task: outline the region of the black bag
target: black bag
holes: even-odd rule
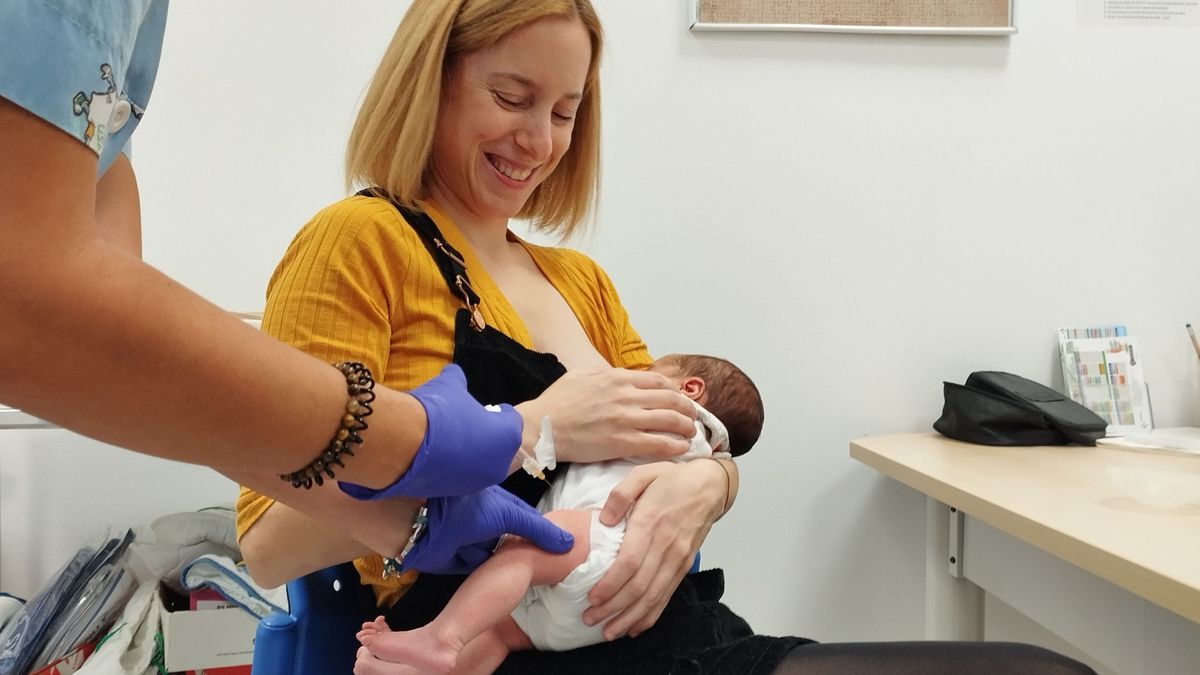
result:
[[[1107,421],[1082,405],[1043,385],[1010,373],[989,371],[979,371],[971,374],[964,385],[944,382],[944,406],[941,417],[933,424],[934,429],[945,436],[977,444],[1006,446],[1079,444],[1093,446],[1096,440],[1105,436]]]

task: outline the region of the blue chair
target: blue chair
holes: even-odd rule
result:
[[[351,672],[359,644],[355,636],[363,621],[373,619],[375,615],[366,616],[357,599],[362,591],[359,576],[352,563],[348,562],[312,573],[287,583],[290,614],[274,613],[260,621],[256,634],[251,675],[326,675]]]

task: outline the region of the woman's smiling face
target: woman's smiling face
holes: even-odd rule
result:
[[[578,19],[546,18],[514,30],[493,46],[459,56],[448,68],[430,160],[432,191],[437,200],[483,223],[504,221],[518,214],[536,187],[553,172],[570,146],[575,117],[582,95],[592,56],[589,35]]]

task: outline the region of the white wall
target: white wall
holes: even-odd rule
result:
[[[1165,425],[1200,422],[1199,373],[1182,324],[1200,320],[1199,132],[1200,92],[1194,85],[1200,53],[1196,29],[1080,28],[1071,2],[1019,2],[1019,33],[1010,39],[802,34],[714,34],[686,32],[686,2],[602,4],[610,45],[605,73],[607,151],[602,218],[590,250],[608,267],[649,344],[659,350],[693,349],[727,355],[757,377],[770,409],[762,444],[741,463],[745,490],[734,513],[717,526],[705,554],[729,569],[729,600],[762,631],[802,633],[822,639],[918,638],[922,633],[922,498],[847,459],[847,441],[857,435],[927,429],[941,410],[941,379],[961,380],[973,369],[1004,369],[1058,384],[1055,328],[1123,321],[1142,339],[1158,420]],[[698,314],[714,317],[704,328],[682,318]]]
[[[823,640],[921,638],[924,499],[847,458],[847,442],[858,435],[926,429],[941,409],[941,379],[961,380],[974,369],[1005,369],[1058,385],[1054,333],[1058,326],[1124,322],[1142,341],[1159,424],[1200,424],[1200,374],[1182,324],[1200,320],[1199,226],[1200,89],[1194,86],[1200,47],[1196,29],[1078,27],[1073,2],[1019,2],[1018,34],[1008,39],[804,34],[700,34],[687,32],[687,2],[596,0],[610,41],[604,65],[605,165],[598,225],[577,244],[597,258],[612,275],[642,334],[655,351],[707,351],[732,358],[756,378],[768,403],[768,426],[756,451],[742,461],[743,493],[734,512],[718,525],[705,548],[705,562],[727,568],[730,604],[762,632],[803,634]],[[158,89],[135,145],[144,203],[147,259],[227,308],[258,309],[267,277],[293,233],[317,208],[341,196],[341,153],[355,104],[406,3],[361,0],[353,13],[318,1],[224,2],[173,4]]]
[[[235,484],[208,468],[162,460],[117,449],[61,429],[18,430],[0,428],[0,590],[29,599],[86,543],[95,544],[100,533],[106,529],[113,535],[122,534],[127,528],[145,525],[162,515],[217,505],[231,505],[237,495]]]

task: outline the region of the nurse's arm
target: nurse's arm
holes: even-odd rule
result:
[[[0,314],[0,401],[102,441],[161,457],[233,470],[258,470],[265,476],[297,470],[317,456],[337,429],[347,396],[345,379],[337,370],[249,327],[102,237],[96,213],[133,213],[138,209],[127,200],[111,205],[97,191],[97,158],[87,147],[5,99],[0,99]],[[423,407],[408,395],[377,387],[378,400],[365,443],[337,477],[372,487],[388,485],[406,470],[426,428]]]
[[[130,160],[124,153],[120,153],[98,181],[95,208],[95,214],[98,238],[108,242],[120,250],[140,259],[142,255],[140,201],[136,179]]]

